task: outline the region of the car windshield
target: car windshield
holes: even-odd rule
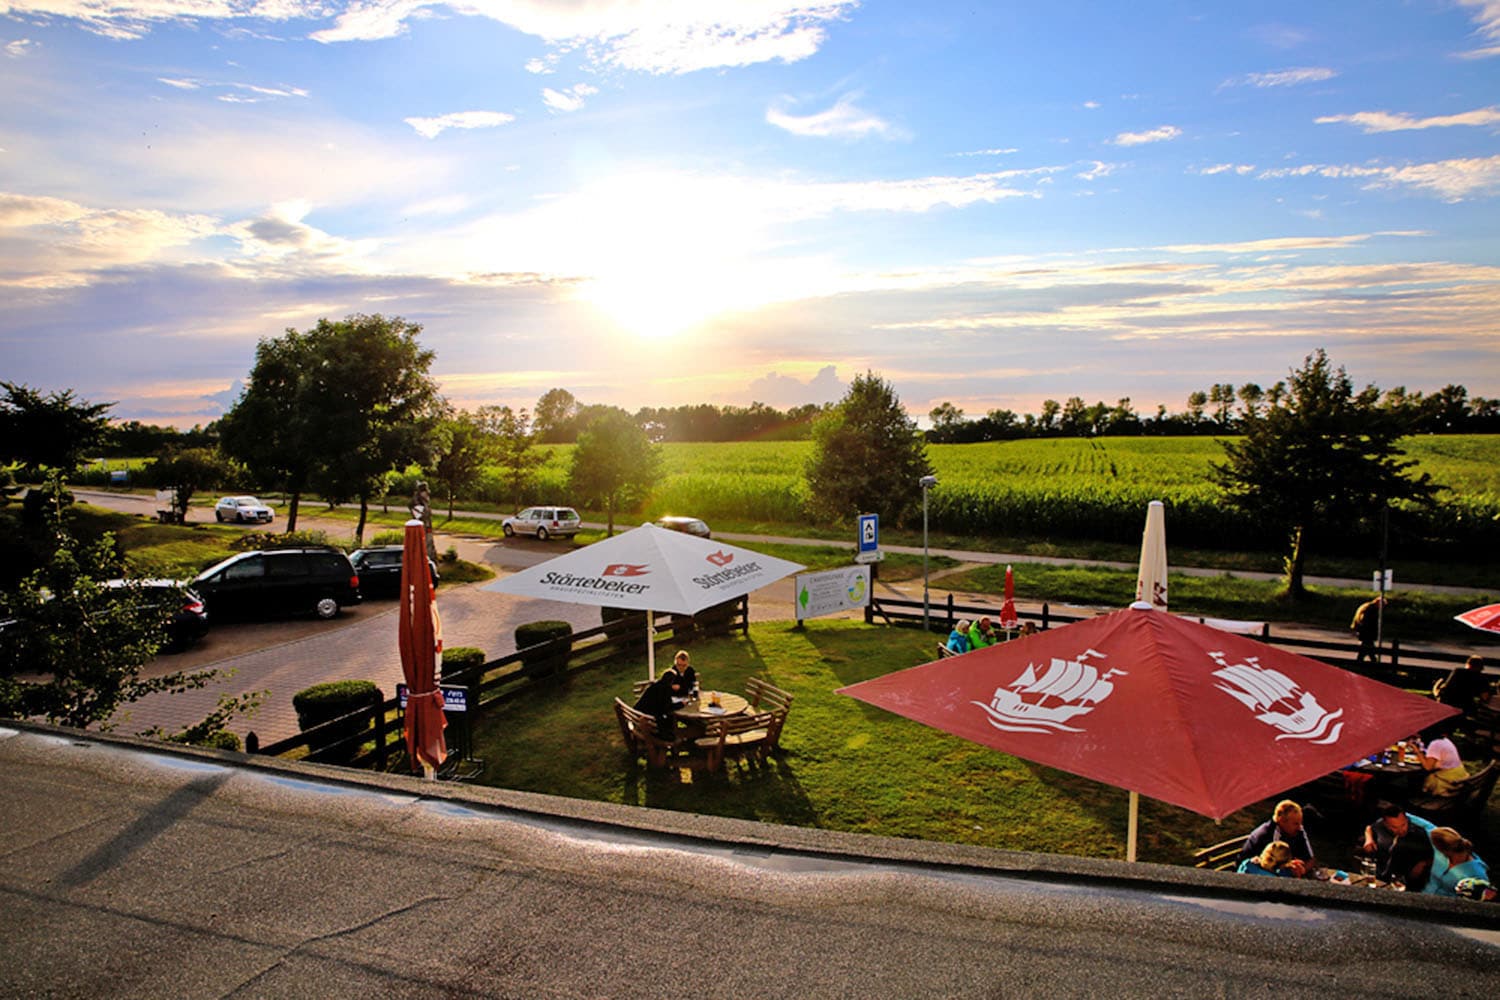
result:
[[[258,504],[258,501],[255,497],[245,496],[233,498],[233,503],[240,506],[253,506]]]

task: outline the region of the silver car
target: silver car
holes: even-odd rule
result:
[[[569,537],[576,535],[582,525],[579,516],[574,508],[551,506],[528,507],[502,522],[503,533],[508,537],[518,535],[532,535],[542,541],[554,536]]]
[[[216,520],[220,522],[231,521],[238,523],[252,522],[257,523],[271,523],[275,517],[272,509],[253,496],[237,496],[220,498],[215,506]]]

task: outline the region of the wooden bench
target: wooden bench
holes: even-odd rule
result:
[[[750,713],[711,719],[707,722],[704,736],[693,741],[695,748],[706,755],[705,763],[709,771],[719,770],[726,759],[752,759],[760,762],[773,749],[786,715],[782,712]]]
[[[648,679],[644,679],[633,682],[632,687],[632,697],[637,702],[644,693],[654,682]]]
[[[938,659],[947,658],[961,655],[943,643],[939,643],[937,647]]]
[[[665,767],[672,753],[679,748],[679,744],[671,740],[663,739],[658,732],[655,718],[626,705],[620,698],[614,698],[615,711],[625,746],[634,756],[644,757],[649,765],[656,767]]]
[[[746,697],[753,709],[780,710],[789,710],[794,696],[789,692],[761,678],[751,677],[745,681]]]
[[[1193,855],[1196,868],[1220,871],[1232,871],[1238,867],[1240,855],[1248,840],[1249,834],[1244,834],[1198,850]]]

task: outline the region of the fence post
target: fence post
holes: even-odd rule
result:
[[[384,706],[384,699],[378,688],[372,695],[372,708],[375,733],[375,755],[376,769],[382,773],[387,769],[386,725]]]
[[[1049,623],[1050,605],[1046,602],[1044,602],[1041,609],[1042,626],[1042,630],[1046,630],[1050,627]]]
[[[951,591],[947,597],[947,624],[950,631],[956,626],[954,612],[954,596]]]
[[[1399,656],[1400,652],[1399,643],[1399,639],[1390,639],[1390,650],[1389,665],[1393,670],[1399,667]]]

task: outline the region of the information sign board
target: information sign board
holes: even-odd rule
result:
[[[797,575],[794,579],[794,592],[796,596],[796,617],[799,621],[866,606],[870,598],[870,571],[867,564],[814,573]]]

